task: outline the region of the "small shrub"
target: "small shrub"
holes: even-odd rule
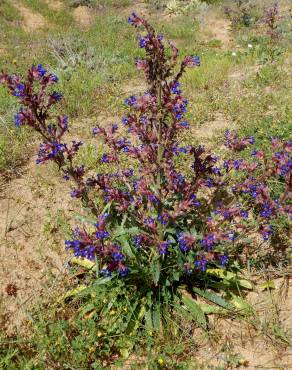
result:
[[[257,248],[259,236],[266,244],[273,233],[272,223],[280,216],[286,218],[291,212],[289,201],[289,189],[291,185],[291,142],[282,142],[274,137],[271,141],[272,154],[253,149],[248,159],[242,159],[242,153],[248,151],[255,141],[253,137],[240,138],[235,132],[226,131],[225,144],[230,153],[224,162],[201,146],[181,146],[180,135],[190,127],[185,118],[188,101],[183,95],[180,80],[187,68],[200,68],[199,56],[188,56],[179,61],[178,50],[172,42],[165,43],[163,36],[159,34],[143,19],[133,13],[128,20],[130,24],[142,30],[138,37],[139,47],[145,51],[145,56],[136,59],[136,67],[144,73],[148,88],[142,96],[131,96],[124,101],[129,110],[122,120],[122,127],[116,124],[106,127],[98,124],[92,133],[102,138],[104,151],[97,160],[104,168],[103,172],[92,174],[82,165],[76,165],[76,155],[83,143],[79,141],[64,142],[63,138],[68,129],[68,116],[54,114],[56,105],[62,98],[62,94],[53,89],[59,78],[39,65],[30,67],[25,80],[21,76],[2,74],[0,80],[21,103],[21,109],[15,116],[15,126],[29,126],[44,138],[38,153],[37,164],[54,161],[65,179],[75,184],[70,195],[80,200],[88,216],[84,217],[82,227],[76,228],[71,238],[64,243],[74,254],[74,260],[91,270],[84,284],[68,294],[67,298],[77,295],[82,302],[90,302],[81,315],[94,314],[99,325],[110,337],[135,334],[141,327],[151,332],[173,327],[173,316],[178,315],[195,320],[200,327],[207,329],[208,325],[203,307],[193,298],[197,295],[226,309],[234,309],[235,293],[240,286],[249,289],[250,283],[237,277],[242,257]],[[274,194],[270,185],[271,177],[279,183],[279,194]],[[124,350],[125,343],[115,341],[117,350]],[[179,169],[177,161],[185,163],[185,169]],[[220,290],[221,296],[214,292]]]
[[[71,0],[69,4],[72,7],[76,8],[80,6],[86,6],[92,8],[96,7],[98,5],[98,1],[96,0]]]
[[[225,6],[224,8],[224,12],[226,15],[230,20],[232,24],[232,27],[235,28],[242,26],[250,26],[251,24],[254,20],[252,14],[253,10],[253,6],[250,1],[238,0],[234,0],[232,6]]]
[[[280,35],[279,26],[280,15],[279,14],[279,7],[277,2],[276,2],[270,7],[265,9],[264,15],[262,20],[265,25],[266,25],[267,29],[267,34],[274,40],[278,39]]]

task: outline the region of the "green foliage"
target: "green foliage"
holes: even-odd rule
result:
[[[91,8],[95,7],[98,3],[98,0],[71,0],[69,3],[70,6],[75,8],[79,6],[86,6],[90,8]]]

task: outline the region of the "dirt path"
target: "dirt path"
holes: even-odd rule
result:
[[[204,38],[208,40],[213,39],[218,39],[221,43],[220,47],[224,50],[230,50],[233,45],[233,40],[230,33],[231,23],[229,20],[223,18],[219,18],[218,15],[210,11],[203,21],[201,26],[202,30],[205,35]]]
[[[75,8],[73,12],[73,16],[76,22],[79,26],[82,31],[87,31],[92,25],[94,23],[95,17],[94,11],[86,6],[80,6],[76,8]]]
[[[39,13],[34,12],[34,11],[29,8],[26,7],[18,1],[13,0],[15,1],[11,1],[11,2],[15,8],[19,11],[23,18],[22,26],[25,31],[27,32],[31,32],[43,27],[46,26],[47,23],[44,17]]]
[[[45,0],[45,1],[49,8],[53,10],[58,11],[63,9],[64,5],[61,1],[57,0]]]
[[[66,259],[63,236],[58,230],[59,223],[65,222],[62,217],[64,209],[66,213],[66,217],[70,218],[72,202],[70,198],[67,184],[60,182],[56,172],[43,166],[36,166],[33,158],[23,172],[23,176],[13,180],[4,186],[0,195],[0,279],[1,283],[0,296],[0,302],[5,302],[5,308],[0,303],[0,317],[5,318],[4,329],[11,331],[14,326],[19,327],[26,315],[22,308],[26,305],[30,306],[38,298],[48,281],[57,277],[64,272],[64,263]],[[15,286],[17,292],[15,297],[6,293],[9,286]]]

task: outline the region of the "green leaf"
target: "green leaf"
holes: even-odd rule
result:
[[[87,288],[87,286],[83,285],[81,285],[67,292],[60,300],[64,300],[68,298],[73,297],[77,295]]]
[[[157,260],[153,263],[152,270],[153,279],[155,286],[158,282],[160,277],[160,270],[161,268],[159,260]]]
[[[243,279],[241,279],[237,281],[240,286],[247,289],[252,290],[253,288],[253,286],[251,282],[247,280]]]
[[[252,290],[253,289],[253,285],[247,280],[243,279],[239,279],[237,275],[235,273],[228,271],[224,269],[207,269],[206,271],[207,273],[228,281],[231,282],[231,281],[237,285],[242,287],[246,289]]]
[[[129,357],[130,353],[128,349],[126,348],[122,348],[118,351],[120,352],[121,356],[123,359],[127,359]]]
[[[204,314],[208,315],[209,314],[221,313],[223,312],[222,308],[220,308],[217,306],[215,306],[207,304],[202,303],[200,304],[199,305],[199,306],[204,313]]]
[[[173,274],[173,280],[175,281],[179,281],[180,277],[180,272],[178,271],[174,271]]]
[[[242,243],[247,244],[251,244],[255,241],[251,238],[244,238],[243,240],[242,238]]]
[[[152,315],[151,308],[149,308],[149,309],[145,311],[145,325],[147,329],[151,331],[152,329],[153,331],[153,326]]]
[[[74,257],[71,259],[71,263],[74,264],[76,264],[89,270],[91,270],[95,265],[95,263],[91,261],[90,260],[85,258],[80,258]]]
[[[96,220],[86,217],[85,217],[81,215],[75,215],[74,219],[75,218],[77,220],[82,222],[83,223],[89,223],[93,225],[97,224],[96,223]]]
[[[193,290],[195,293],[212,302],[226,309],[232,309],[232,305],[224,299],[218,295],[212,292],[206,291],[202,291],[201,289],[194,287]]]
[[[207,328],[207,323],[204,312],[202,310],[197,302],[192,298],[191,297],[184,294],[183,293],[182,300],[183,304],[185,305],[187,309],[193,317],[196,322],[204,329],[206,330]]]
[[[239,310],[241,314],[248,315],[250,315],[254,313],[254,310],[252,306],[244,299],[243,298],[232,293],[230,293],[232,298],[230,301],[234,306],[237,310]]]
[[[145,306],[143,305],[137,305],[137,306],[131,316],[129,323],[127,327],[126,332],[129,335],[133,335],[131,334],[135,333],[138,328],[145,313]]]
[[[119,239],[121,243],[123,251],[127,257],[132,258],[130,259],[135,258],[136,260],[135,254],[134,254],[131,246],[126,237],[127,236],[121,236]]]
[[[112,238],[118,238],[119,236],[126,235],[134,235],[139,233],[139,229],[136,227],[128,228],[120,227],[113,233]]]
[[[206,268],[206,273],[209,274],[214,275],[221,278],[222,279],[230,280],[236,278],[236,275],[233,273],[224,269],[214,269],[216,268],[210,269],[211,268],[207,269]]]
[[[263,290],[276,289],[274,281],[270,280],[265,281],[263,284],[260,285],[260,289]]]
[[[152,313],[152,318],[153,326],[155,330],[159,331],[161,326],[161,319],[160,306],[158,303],[154,305]]]

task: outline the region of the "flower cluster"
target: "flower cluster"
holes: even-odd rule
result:
[[[190,125],[185,118],[188,104],[180,80],[186,68],[196,68],[200,66],[200,57],[187,55],[179,64],[177,48],[171,42],[165,43],[163,36],[159,34],[143,19],[132,13],[128,22],[136,28],[143,28],[137,42],[145,52],[145,57],[136,60],[136,67],[144,73],[149,89],[140,96],[131,96],[124,101],[129,113],[122,118],[122,130],[116,123],[106,127],[98,125],[93,129],[93,135],[102,138],[108,150],[97,159],[101,167],[111,162],[115,170],[114,174],[104,171],[86,179],[86,167],[74,165],[74,157],[82,143],[74,141],[69,145],[61,140],[68,127],[68,119],[65,115],[56,116],[54,125],[47,123],[50,118],[49,109],[61,99],[62,95],[56,91],[50,92],[50,87],[56,83],[57,77],[47,72],[41,65],[32,67],[24,81],[18,76],[0,75],[0,82],[6,83],[11,93],[20,100],[22,108],[15,117],[16,126],[29,125],[41,134],[44,140],[40,147],[37,163],[54,161],[60,168],[66,181],[70,179],[76,184],[71,195],[81,199],[86,208],[91,210],[96,220],[94,230],[76,229],[72,240],[66,241],[66,245],[76,256],[98,261],[101,275],[109,276],[114,273],[124,278],[132,271],[139,272],[141,277],[150,275],[145,284],[153,282],[156,287],[158,279],[173,275],[173,269],[177,269],[182,275],[203,272],[210,266],[225,266],[230,259],[228,251],[239,243],[247,235],[261,233],[264,240],[268,240],[273,231],[271,223],[280,214],[286,215],[292,212],[288,202],[291,185],[291,143],[282,143],[276,139],[271,139],[274,152],[272,158],[260,151],[252,150],[251,160],[245,160],[237,156],[244,150],[249,150],[256,140],[252,137],[239,138],[235,132],[226,131],[226,147],[233,153],[231,158],[222,161],[215,155],[208,153],[203,146],[181,146],[179,140],[180,131],[189,129]],[[283,194],[278,199],[273,196],[269,187],[269,179],[273,176],[283,184]],[[188,172],[177,165],[177,155],[182,156],[183,163],[190,164]],[[39,91],[35,93],[35,84],[39,84]],[[128,167],[122,159],[126,154]]]

